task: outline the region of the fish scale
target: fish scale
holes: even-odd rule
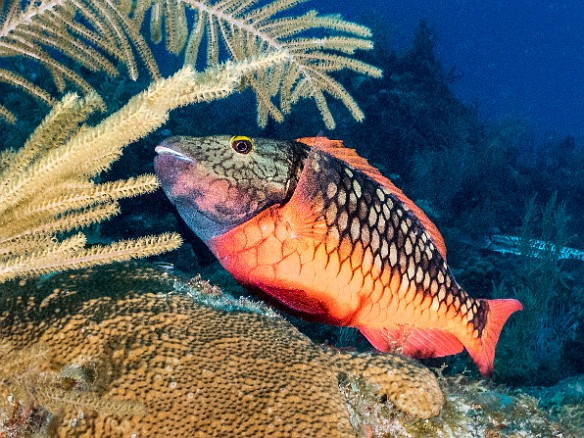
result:
[[[182,137],[168,139],[157,147],[156,169],[165,191],[189,226],[202,238],[225,268],[240,282],[262,296],[307,319],[334,324],[358,327],[374,347],[382,351],[397,351],[413,357],[436,357],[460,353],[465,347],[484,375],[492,372],[496,344],[505,322],[513,312],[522,309],[517,300],[494,300],[474,299],[457,283],[446,261],[446,251],[442,237],[428,217],[391,182],[352,150],[344,147],[341,142],[322,138],[305,138],[294,141],[218,136],[201,139]]]
[[[384,286],[391,284],[391,279],[394,275],[399,281],[398,291],[402,283],[407,284],[405,290],[414,289],[416,293],[438,300],[438,310],[442,305],[446,307],[445,314],[451,307],[455,314],[460,314],[477,331],[475,337],[480,337],[486,322],[486,302],[477,302],[461,289],[450,284],[452,276],[443,259],[424,230],[419,225],[399,200],[360,173],[344,168],[341,162],[332,163],[333,158],[322,158],[326,163],[319,167],[328,169],[328,173],[322,180],[323,184],[316,189],[315,193],[322,193],[324,198],[324,219],[330,229],[335,228],[339,236],[339,242],[327,250],[328,254],[339,249],[344,240],[352,250],[344,256],[352,261],[353,275],[359,274],[364,278],[371,276],[376,282],[388,272],[388,279]],[[381,294],[377,297],[368,297],[374,304],[384,298]],[[358,244],[363,250],[355,260],[355,249]],[[372,264],[364,263],[365,258],[373,260]],[[466,313],[461,313],[461,305],[465,305]],[[385,299],[391,299],[391,294],[386,294]]]

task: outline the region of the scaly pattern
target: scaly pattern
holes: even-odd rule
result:
[[[399,351],[414,357],[438,357],[460,353],[465,347],[485,376],[493,371],[496,344],[504,324],[512,313],[523,308],[517,300],[488,300],[471,298],[456,282],[446,262],[446,249],[442,236],[424,212],[388,179],[353,150],[344,147],[340,141],[323,138],[305,138],[292,141],[257,139],[237,135],[232,137],[190,138],[181,137],[168,139],[156,148],[155,169],[167,194],[187,223],[207,244],[223,265],[238,281],[259,291],[291,310],[313,320],[358,328],[376,348],[382,351]],[[271,194],[260,199],[260,192]]]
[[[362,306],[378,312],[378,315],[360,315],[371,324],[371,317],[384,319],[380,326],[387,323],[383,309],[389,314],[398,313],[398,306],[419,305],[423,301],[428,300],[437,317],[445,316],[448,312],[459,314],[463,324],[471,324],[476,332],[473,337],[479,338],[486,323],[486,303],[473,299],[455,283],[444,258],[434,244],[430,235],[423,229],[407,207],[393,194],[374,180],[341,164],[338,160],[325,155],[314,157],[322,175],[314,189],[313,196],[323,202],[324,219],[327,224],[327,239],[322,244],[328,259],[325,270],[335,254],[339,254],[338,264],[340,273],[347,272],[348,284],[360,281],[360,287],[365,290],[371,290],[363,284],[369,279],[373,282],[372,293],[364,298]],[[384,287],[397,292],[397,299],[393,300],[390,294],[382,294]],[[403,318],[405,323],[409,317],[400,315],[396,322]],[[352,321],[355,325],[360,326],[364,321]],[[405,303],[400,304],[399,299],[404,299]]]

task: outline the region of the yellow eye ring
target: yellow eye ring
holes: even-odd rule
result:
[[[255,147],[252,139],[246,136],[233,136],[230,141],[231,146],[234,151],[240,154],[248,154],[254,151]]]

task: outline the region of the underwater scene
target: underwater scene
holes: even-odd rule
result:
[[[575,437],[584,437],[584,178],[583,5],[575,0],[528,2],[262,0],[6,0],[0,7],[0,438],[31,437]]]

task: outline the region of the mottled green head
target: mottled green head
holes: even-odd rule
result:
[[[156,172],[161,181],[163,189],[182,217],[195,233],[205,241],[222,234],[252,217],[269,206],[285,202],[293,194],[308,147],[297,142],[266,139],[253,139],[243,136],[232,136],[192,137],[178,136],[166,139],[156,148],[157,156],[154,163]]]

